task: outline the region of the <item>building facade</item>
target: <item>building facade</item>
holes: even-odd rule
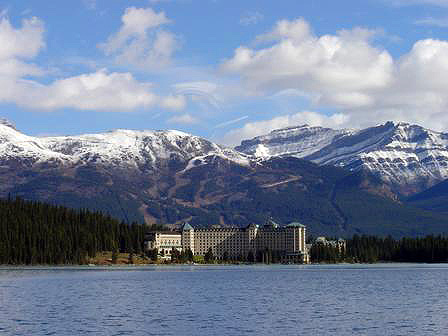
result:
[[[180,252],[182,251],[182,237],[181,233],[177,232],[151,232],[146,236],[145,241],[145,246],[147,250],[158,249],[159,258],[171,260],[171,253],[174,249]]]
[[[194,228],[188,224],[184,225],[181,232],[177,234],[171,233],[154,233],[151,238],[153,241],[147,242],[147,248],[151,249],[158,248],[159,254],[162,248],[166,257],[172,248],[185,251],[190,249],[194,256],[205,256],[209,250],[218,259],[226,259],[245,260],[250,255],[254,256],[258,253],[269,252],[281,257],[282,261],[289,262],[301,262],[308,263],[309,259],[305,241],[306,230],[305,226],[297,222],[291,223],[284,227],[280,227],[275,223],[271,221],[262,227],[252,224],[244,228]]]
[[[337,240],[329,240],[325,237],[317,237],[315,241],[316,244],[321,244],[325,246],[330,246],[339,250],[339,252],[343,252],[346,251],[346,242],[344,239],[340,238]]]

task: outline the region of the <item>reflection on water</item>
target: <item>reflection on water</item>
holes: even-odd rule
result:
[[[197,266],[122,268],[75,267],[71,268],[0,268],[0,335],[253,335],[443,335],[448,329],[448,299],[446,294],[448,287],[448,265],[391,265],[279,266]]]

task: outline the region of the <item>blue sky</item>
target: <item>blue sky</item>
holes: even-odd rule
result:
[[[1,1],[0,44],[0,103],[1,115],[14,122],[19,130],[31,135],[77,134],[122,128],[137,129],[178,129],[230,145],[273,129],[307,123],[335,128],[368,126],[390,120],[411,122],[442,131],[448,131],[448,0],[288,1],[178,0],[138,1],[100,0],[58,1]]]

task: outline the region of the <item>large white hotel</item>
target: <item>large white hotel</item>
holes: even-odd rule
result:
[[[309,259],[305,242],[306,229],[304,225],[294,222],[282,227],[270,220],[266,225],[259,227],[258,225],[252,224],[244,228],[194,228],[188,224],[184,225],[181,232],[153,232],[147,237],[146,246],[147,249],[158,249],[159,254],[166,258],[170,258],[171,251],[174,249],[181,251],[191,250],[194,256],[204,256],[210,250],[215,257],[219,259],[223,258],[225,254],[231,259],[245,258],[251,253],[254,255],[261,251],[268,251],[275,252],[282,256],[282,260],[289,262],[299,262],[308,263]]]

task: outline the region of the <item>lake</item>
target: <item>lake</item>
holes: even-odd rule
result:
[[[448,331],[448,265],[381,264],[377,265],[323,265],[186,266],[106,267],[0,268],[0,335],[243,335],[443,335]]]

